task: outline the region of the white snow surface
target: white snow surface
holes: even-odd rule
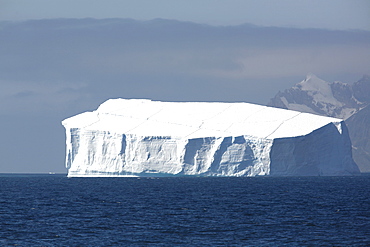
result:
[[[166,102],[136,99],[110,99],[102,104],[95,112],[88,112],[75,116],[63,121],[63,125],[70,128],[83,128],[87,130],[97,130],[144,136],[175,136],[190,139],[208,137],[221,137],[247,135],[263,138],[271,139],[304,135],[308,134],[314,130],[330,123],[338,124],[343,120],[289,110],[275,108],[247,103],[194,102]]]
[[[164,102],[141,99],[112,99],[103,103],[96,111],[83,113],[64,120],[62,123],[66,129],[67,144],[66,165],[68,169],[68,176],[133,176],[182,175],[213,176],[304,175],[346,175],[356,173],[358,169],[352,159],[349,139],[343,120],[247,103],[194,102]],[[295,153],[295,148],[311,150],[312,154],[307,158],[304,153]],[[328,151],[322,152],[315,147],[315,141],[320,142]],[[305,169],[307,165],[312,168]]]

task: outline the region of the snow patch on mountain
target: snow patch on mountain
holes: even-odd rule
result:
[[[325,102],[325,106],[329,106],[331,105],[334,107],[339,107],[344,106],[338,100],[334,98],[330,85],[330,84],[314,75],[315,74],[309,74],[306,78],[306,79],[299,83],[298,83],[296,87],[301,89],[302,91],[306,91],[308,95],[312,97],[314,103],[319,104],[317,103],[324,104]],[[329,110],[331,109],[326,109]]]

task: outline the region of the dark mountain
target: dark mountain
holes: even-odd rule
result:
[[[370,172],[370,104],[346,120],[346,124],[347,124],[352,142],[352,151],[354,159],[357,164],[362,172]]]
[[[369,75],[365,75],[363,78],[358,81],[354,83],[352,87],[354,96],[360,101],[369,103],[370,101],[370,77]]]

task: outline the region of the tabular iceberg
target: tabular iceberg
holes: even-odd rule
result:
[[[69,177],[94,176],[170,176],[174,175],[213,176],[258,176],[262,175],[279,176],[310,176],[351,175],[359,173],[359,169],[352,159],[351,144],[346,126],[342,120],[294,111],[246,103],[194,102],[165,102],[136,99],[112,99],[102,103],[97,110],[80,114],[66,119],[62,123],[66,129],[66,165]]]

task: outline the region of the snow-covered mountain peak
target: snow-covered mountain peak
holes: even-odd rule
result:
[[[334,96],[331,87],[330,83],[327,82],[319,78],[315,75],[311,73],[306,76],[306,79],[297,84],[294,88],[302,90],[307,92],[308,96],[312,97],[312,100],[314,104],[318,103],[327,105],[326,108],[332,108],[333,106],[338,107],[342,106],[342,105]]]
[[[316,75],[312,73],[308,73],[306,76],[306,79],[303,81],[315,80],[320,79],[318,80],[322,80],[316,76]]]
[[[304,91],[331,91],[330,88],[329,83],[317,77],[317,76],[313,74],[309,74],[305,77],[307,78],[296,85],[297,87]]]

